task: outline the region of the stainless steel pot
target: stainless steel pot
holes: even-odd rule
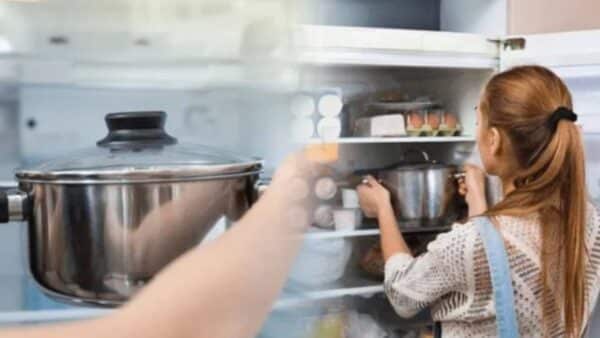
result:
[[[85,303],[104,306],[116,306],[129,299],[163,267],[184,252],[198,244],[215,224],[224,217],[231,221],[237,220],[249,207],[255,197],[255,186],[263,164],[260,160],[242,157],[205,147],[181,145],[163,129],[166,116],[165,112],[130,112],[109,114],[106,119],[109,131],[107,137],[97,143],[97,147],[33,167],[20,169],[16,173],[18,190],[0,195],[0,222],[27,220],[28,224],[30,272],[41,288],[51,297],[72,303]]]
[[[405,162],[382,169],[376,170],[375,174],[381,182],[390,192],[396,216],[401,225],[406,227],[425,226],[443,226],[455,220],[457,215],[456,207],[457,195],[457,178],[460,174],[456,166],[443,164],[431,161],[426,153],[422,152],[424,157],[423,161],[408,164]]]

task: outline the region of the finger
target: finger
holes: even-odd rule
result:
[[[466,173],[470,173],[469,172],[473,173],[480,172],[484,172],[484,170],[480,166],[470,163],[466,163],[463,167]]]
[[[372,176],[371,175],[367,175],[366,177],[367,181],[367,184],[372,187],[377,187],[381,186],[379,182]]]

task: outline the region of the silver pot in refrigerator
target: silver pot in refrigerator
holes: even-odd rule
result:
[[[456,166],[443,164],[429,159],[429,155],[425,152],[410,149],[402,156],[406,159],[399,163],[381,169],[358,170],[356,174],[363,175],[369,173],[375,175],[390,193],[396,216],[402,227],[435,226],[444,226],[451,222],[455,221],[458,214],[457,209],[458,183],[456,178],[460,175]],[[417,153],[424,158],[418,161],[407,161],[406,158],[409,153]]]
[[[452,221],[455,214],[455,202],[457,194],[457,183],[455,177],[457,170],[456,166],[433,163],[422,163],[424,164],[402,165],[379,172],[378,176],[382,183],[390,192],[396,215],[400,222],[405,226],[440,226]]]
[[[129,299],[160,270],[178,256],[197,245],[218,221],[224,218],[233,221],[241,217],[256,197],[255,190],[262,163],[259,159],[247,158],[205,147],[180,144],[163,130],[166,116],[165,112],[130,112],[107,114],[108,135],[93,148],[73,155],[17,171],[18,190],[0,195],[0,221],[26,220],[28,224],[29,260],[31,274],[45,293],[57,299],[73,303],[85,303],[104,306],[116,306]]]

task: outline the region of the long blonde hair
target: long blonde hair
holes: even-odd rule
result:
[[[547,68],[536,66],[520,66],[495,75],[487,84],[482,95],[480,110],[487,127],[496,127],[507,136],[521,170],[514,182],[515,190],[511,192],[500,202],[487,211],[488,216],[507,215],[517,216],[540,212],[542,224],[541,278],[544,319],[545,324],[552,309],[547,306],[553,287],[561,294],[557,310],[563,315],[566,337],[576,337],[581,334],[586,308],[585,272],[587,261],[587,250],[585,244],[585,223],[586,207],[585,174],[583,146],[579,129],[572,121],[563,119],[554,124],[549,122],[553,112],[562,107],[572,110],[572,99],[569,90],[560,78]],[[556,285],[556,276],[561,276],[561,285]]]

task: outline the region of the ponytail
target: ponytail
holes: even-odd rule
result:
[[[579,337],[582,332],[586,308],[585,274],[587,261],[587,252],[585,243],[586,221],[586,208],[585,173],[583,147],[579,128],[569,119],[556,119],[554,112],[572,109],[571,95],[562,81],[548,69],[536,66],[523,66],[496,75],[489,81],[482,96],[481,109],[489,126],[497,127],[507,134],[522,170],[514,181],[515,189],[500,202],[486,211],[488,216],[508,215],[521,216],[536,212],[540,212],[542,242],[541,263],[542,302],[545,328],[556,324],[555,320],[564,320],[565,333],[566,337]],[[550,300],[557,296],[553,289],[561,295],[557,305]],[[552,313],[560,313],[563,318],[549,318]]]

